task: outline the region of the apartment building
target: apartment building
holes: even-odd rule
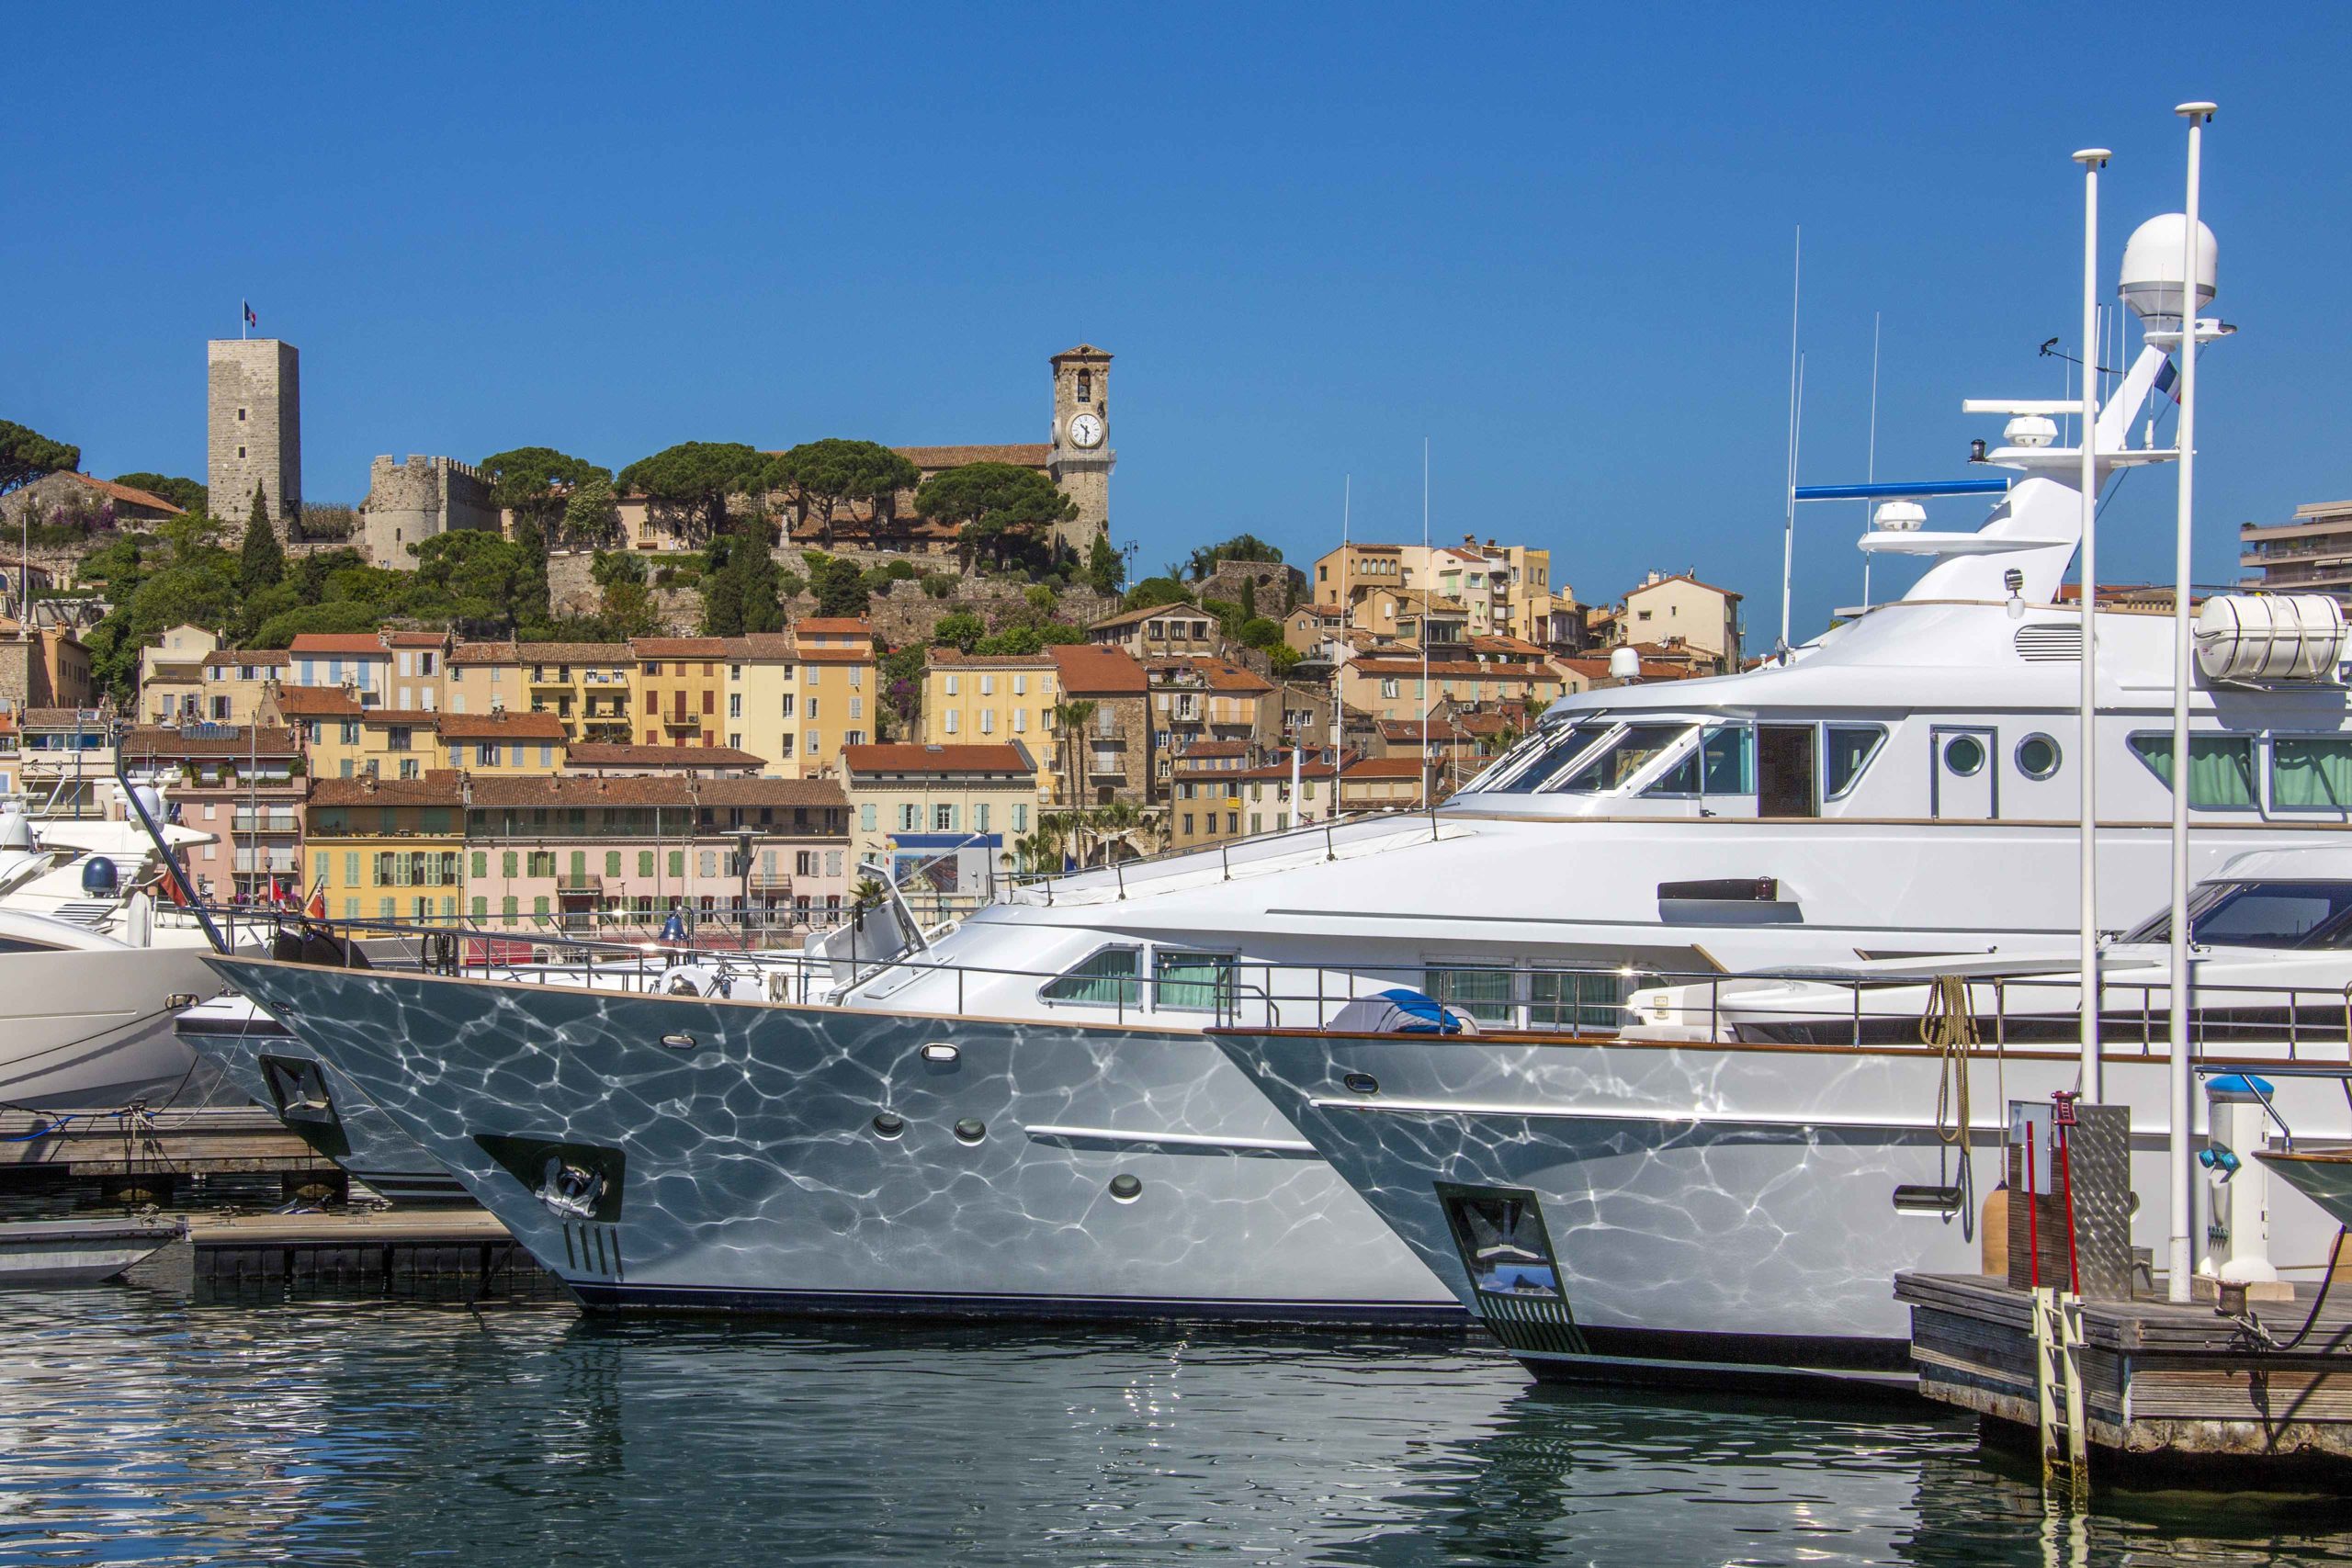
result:
[[[806,617],[792,627],[801,699],[797,747],[800,776],[839,776],[843,748],[869,743],[876,729],[875,705],[879,702],[878,670],[870,622],[851,617]]]
[[[1628,592],[1613,624],[1613,645],[1680,644],[1703,653],[1713,673],[1725,673],[1738,669],[1742,646],[1739,592],[1703,582],[1690,574],[1666,574],[1651,571],[1642,583]]]
[[[200,728],[134,727],[123,740],[124,760],[135,770],[176,773],[167,796],[182,826],[213,835],[212,841],[189,847],[186,860],[198,891],[209,903],[270,902],[278,893],[299,894],[302,878],[302,818],[307,783],[299,736],[285,727],[229,727],[200,720]]]
[[[107,818],[113,777],[113,721],[107,712],[96,708],[28,707],[16,714],[18,730],[17,785],[35,817]]]
[[[2285,524],[2244,523],[2240,529],[2241,566],[2254,573],[2241,579],[2240,587],[2280,593],[2323,593],[2352,606],[2352,501],[2301,504]]]
[[[201,667],[201,716],[211,722],[243,726],[255,724],[262,701],[273,685],[285,682],[292,658],[287,650],[234,649],[223,648],[208,654]]]
[[[639,744],[714,747],[720,743],[721,706],[729,649],[727,638],[638,637],[629,644],[637,664],[637,725]]]
[[[1087,705],[1084,722],[1065,734],[1058,727],[1050,739],[1055,754],[1051,773],[1055,802],[1062,807],[1105,806],[1120,801],[1142,809],[1159,801],[1149,684],[1146,668],[1122,649],[1091,645],[1070,645],[1048,649],[1063,704]]]
[[[1006,867],[1009,843],[1035,829],[1040,807],[1036,760],[1019,744],[895,744],[850,746],[842,753],[842,783],[852,812],[851,842],[858,864],[885,864],[900,886],[959,907],[981,897],[995,873]]]
[[[368,776],[314,778],[304,815],[302,840],[307,886],[332,917],[342,919],[454,921],[459,915],[463,879],[463,781],[454,773],[437,771],[409,778]]]
[[[312,634],[297,635],[290,645],[287,681],[292,685],[315,688],[347,688],[361,706],[389,706],[388,691],[393,664],[392,654],[378,633],[341,634]]]
[[[436,711],[445,705],[447,661],[453,642],[449,633],[389,629],[379,634],[390,658],[387,705],[404,710]]]
[[[150,725],[179,724],[205,717],[206,660],[220,647],[219,636],[199,626],[183,624],[167,628],[155,641],[141,647],[136,710],[140,718]]]
[[[1281,735],[1283,716],[1279,689],[1270,681],[1228,660],[1206,656],[1153,659],[1145,665],[1150,694],[1155,782],[1163,790],[1171,777],[1175,756],[1201,742],[1227,741],[1259,747],[1272,746]]]
[[[1025,745],[1036,759],[1039,787],[1051,791],[1056,761],[1053,740],[1055,705],[1061,700],[1057,665],[1051,654],[985,656],[967,655],[954,647],[931,649],[925,663],[922,740],[930,745],[1001,744],[1012,740]]]
[[[567,739],[618,743],[633,739],[633,673],[639,659],[630,643],[553,643],[491,645],[510,649],[520,690],[527,695],[526,703],[502,705],[526,705],[530,713],[553,716],[560,725]],[[463,694],[473,695],[472,673],[469,668]]]
[[[1094,622],[1086,628],[1087,640],[1092,645],[1121,648],[1137,660],[1195,655],[1215,655],[1223,651],[1224,639],[1219,622],[1206,611],[1192,604],[1177,604],[1123,612]]]
[[[1340,702],[1376,719],[1419,718],[1426,702],[1430,711],[1448,699],[1457,706],[1515,705],[1538,713],[1564,694],[1565,682],[1561,671],[1547,660],[1455,658],[1423,660],[1419,657],[1366,653],[1341,665],[1335,675]]]

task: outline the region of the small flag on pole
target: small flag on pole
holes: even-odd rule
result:
[[[258,317],[250,305],[249,301],[241,301],[243,323],[246,328],[258,327]]]

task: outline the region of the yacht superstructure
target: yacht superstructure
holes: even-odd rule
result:
[[[1981,955],[2071,942],[2075,929],[2076,763],[2098,750],[2100,912],[2119,924],[2162,902],[2167,877],[2170,659],[2161,621],[2100,611],[2098,725],[2076,723],[2082,616],[2058,592],[2079,536],[2081,455],[2030,413],[1984,457],[1997,499],[1976,532],[1873,528],[1863,547],[1933,558],[1913,589],[1760,669],[1710,680],[1597,690],[1560,702],[1538,731],[1437,809],[1351,820],[1031,885],[933,936],[879,917],[839,935],[765,1002],[538,993],[507,983],[226,961],[218,965],[428,1150],[587,1300],[608,1303],[1410,1316],[1443,1310],[1453,1299],[1205,1032],[1320,1030],[1359,997],[1408,985],[1498,1031],[1612,1031],[1642,977],[1960,951]],[[2352,731],[2348,731],[2336,629],[2244,627],[2216,635],[2219,674],[2198,682],[2189,772],[2200,874],[2248,851],[2331,845],[2352,821]],[[2171,380],[2169,349],[2154,332],[2097,421],[2098,478],[2171,458],[2139,416]],[[1988,488],[1982,479],[1876,491],[1934,496]],[[1804,1088],[1808,1105],[1840,1094],[1828,1079]]]

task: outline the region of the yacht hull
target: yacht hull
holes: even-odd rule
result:
[[[216,958],[214,968],[287,1026],[459,1181],[585,1303],[596,1307],[1053,1317],[1156,1316],[1461,1325],[1462,1308],[1204,1035],[643,996]]]
[[[285,1126],[378,1195],[397,1205],[470,1202],[467,1190],[359,1092],[357,1087],[272,1019],[217,1020],[184,1015],[176,1031],[181,1041],[219,1067],[228,1082],[246,1097],[275,1112]]]
[[[51,1110],[115,1109],[140,1099],[153,1103],[201,1103],[219,1089],[218,1073],[203,1067],[191,1049],[174,1036],[174,1017],[179,1009],[220,988],[202,960],[209,950],[193,947],[110,948],[0,953],[0,1102]]]
[[[1891,1294],[1898,1269],[1977,1273],[1983,1254],[1973,1224],[2001,1176],[2004,1099],[2045,1100],[2077,1077],[2072,1053],[1980,1050],[1969,1072],[1973,1097],[1966,1156],[1938,1132],[1939,1062],[1925,1050],[1514,1041],[1487,1037],[1344,1036],[1305,1032],[1220,1035],[1221,1043],[1358,1191],[1514,1353],[1544,1377],[1781,1378],[1796,1373],[1896,1378],[1908,1374],[1908,1314]],[[2108,1097],[2133,1106],[2134,1244],[2165,1253],[2165,1063],[2161,1056],[2110,1057]],[[2281,1268],[2324,1264],[2334,1225],[2307,1202],[2274,1201],[2271,1255]],[[2278,1103],[2298,1137],[2342,1135],[2347,1112],[2334,1082],[2281,1078]],[[1896,1210],[1896,1188],[1963,1190],[1953,1210]],[[1535,1216],[1501,1239],[1483,1225],[1514,1198]]]

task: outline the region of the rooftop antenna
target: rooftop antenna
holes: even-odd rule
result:
[[[2199,197],[2202,129],[2218,107],[2211,101],[2191,101],[2176,107],[2188,124],[2183,254],[2179,295],[2179,403],[2176,444],[2178,450],[2172,717],[2171,899],[2169,919],[2169,1141],[2171,1202],[2168,1295],[2175,1303],[2192,1300],[2194,1175],[2191,1143],[2192,1078],[2189,1056],[2188,850],[2189,702],[2191,629],[2190,613],[2196,369],[2201,299]]]
[[[2112,155],[2106,148],[2089,148],[2073,153],[2073,160],[2083,166],[2085,177],[2083,329],[2086,361],[2081,407],[2080,501],[2082,509],[2080,592],[2081,643],[2078,733],[2080,811],[2079,843],[2079,970],[2082,997],[2080,1094],[2094,1104],[2104,1100],[2099,1010],[2101,989],[2097,917],[2097,815],[2096,529],[2098,497],[2096,439],[2099,384],[2098,365],[2098,190],[2099,173]]]
[[[1430,773],[1427,750],[1429,710],[1429,653],[1430,601],[1424,584],[1424,605],[1419,620],[1420,677],[1419,683],[1421,762],[1419,770],[1420,806],[1425,809],[1430,804]],[[1430,438],[1424,435],[1423,559],[1427,562],[1430,541]]]
[[[1802,364],[1798,347],[1799,304],[1801,297],[1802,225],[1796,228],[1792,281],[1790,407],[1787,449],[1786,517],[1784,526],[1783,579],[1781,601],[1781,631],[1778,652],[1785,659],[1791,645],[1791,582],[1792,571],[1794,506]]]
[[[1343,475],[1343,494],[1341,609],[1345,611],[1351,557],[1347,554],[1351,510],[1351,475]],[[1339,696],[1339,684],[1335,680],[1329,686],[1331,696],[1330,721],[1330,741],[1335,766],[1343,739],[1342,704]],[[1332,813],[1336,815],[1336,784]]]

